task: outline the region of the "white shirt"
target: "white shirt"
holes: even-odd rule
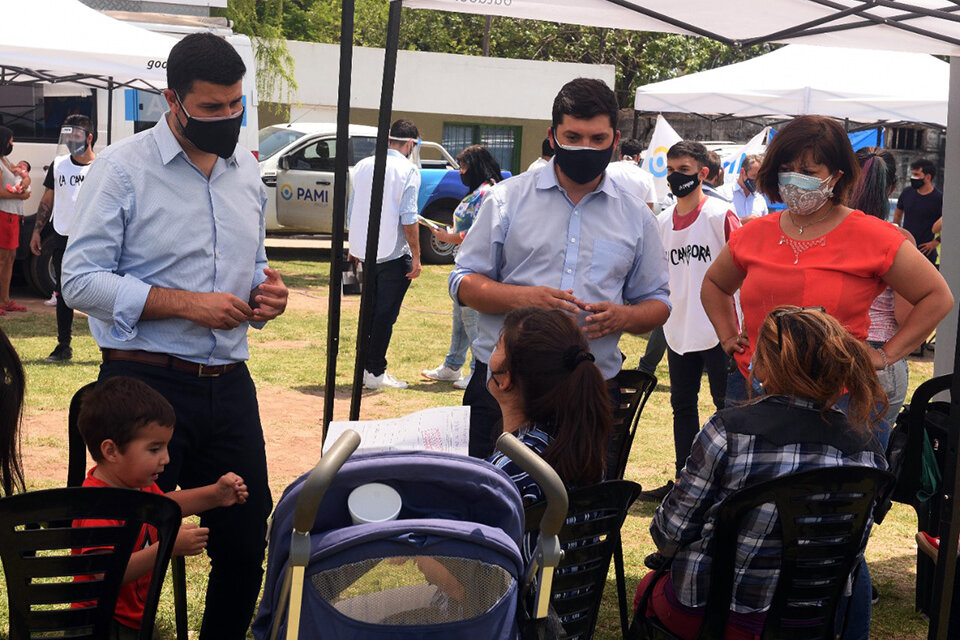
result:
[[[526,171],[532,171],[540,168],[548,164],[548,160],[543,159],[542,157],[539,157],[531,163],[527,168]]]
[[[642,201],[649,204],[657,201],[654,188],[653,177],[650,173],[641,168],[632,161],[619,161],[609,163],[606,171],[607,175],[611,177],[616,184]]]
[[[418,193],[421,181],[420,171],[410,160],[394,149],[389,149],[387,153],[381,218],[380,223],[377,262],[381,263],[411,254],[402,228],[416,223]],[[362,260],[365,256],[375,157],[371,155],[357,163],[353,173],[354,190],[348,206],[348,223],[350,231],[350,253]]]
[[[79,165],[71,160],[71,156],[69,154],[56,157],[53,163],[54,188],[53,225],[56,232],[63,236],[69,236],[77,212],[76,201],[85,177],[91,165]]]

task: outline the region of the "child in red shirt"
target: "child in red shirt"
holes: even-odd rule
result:
[[[173,434],[175,419],[173,408],[160,394],[141,381],[127,377],[116,377],[100,383],[85,394],[77,426],[95,463],[82,485],[86,487],[120,487],[163,494],[155,482],[169,460],[167,446]],[[157,532],[153,527],[143,526],[125,572],[115,611],[111,638],[137,638],[156,555]],[[165,494],[179,504],[184,516],[245,502],[248,496],[247,488],[242,478],[233,473],[226,473],[214,484]],[[181,526],[173,550],[175,556],[198,555],[206,546],[209,529],[188,522]],[[88,519],[73,521],[75,527],[115,525],[120,522]],[[74,549],[73,554],[95,552],[96,548]],[[91,602],[73,603],[75,608],[93,606]],[[76,576],[78,581],[91,580],[95,576]]]

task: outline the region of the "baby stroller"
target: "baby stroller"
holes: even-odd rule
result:
[[[508,433],[496,445],[541,484],[548,501],[533,559],[525,564],[520,551],[524,533],[524,511],[519,493],[508,475],[479,459],[429,452],[395,452],[352,455],[361,441],[357,432],[346,431],[311,472],[292,482],[278,502],[272,521],[264,595],[252,630],[257,640],[316,638],[344,640],[471,638],[509,639],[560,637],[559,625],[547,614],[553,571],[562,557],[557,536],[567,513],[567,494],[559,477],[542,459]],[[400,494],[403,505],[397,520],[353,525],[346,501],[353,488],[373,482],[387,484]]]

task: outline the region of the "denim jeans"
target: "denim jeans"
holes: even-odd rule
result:
[[[444,362],[445,367],[455,370],[460,370],[465,362],[467,349],[471,348],[478,335],[478,314],[476,310],[455,301],[453,305],[453,319],[449,351]],[[471,375],[474,371],[477,359],[473,356],[470,363]]]
[[[676,458],[676,471],[678,475],[690,453],[691,447],[699,431],[701,424],[698,411],[698,402],[702,376],[705,369],[708,376],[710,390],[714,405],[718,411],[724,407],[724,403],[729,359],[719,344],[711,349],[679,354],[668,347],[667,354],[669,367],[670,399],[673,412],[673,430]]]
[[[644,355],[640,359],[637,369],[647,374],[655,376],[656,368],[661,361],[667,348],[666,342],[662,326],[652,330],[649,335]]]
[[[880,383],[887,395],[889,406],[884,416],[883,420],[888,430],[893,427],[906,398],[909,378],[909,372],[907,363],[905,359],[901,359],[891,364],[888,368],[877,372]],[[870,341],[870,345],[876,348],[882,347],[883,343]]]

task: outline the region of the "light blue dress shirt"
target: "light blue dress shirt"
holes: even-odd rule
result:
[[[388,163],[401,159],[410,165],[410,169],[406,174],[398,207],[401,225],[412,225],[417,223],[419,184],[418,175],[419,169],[396,149],[388,149]],[[376,263],[380,264],[397,259],[405,255],[411,255],[411,251],[402,226],[398,231],[396,245],[390,255],[382,259],[378,259]],[[349,228],[353,213],[354,198],[351,191],[347,213],[347,227]],[[356,256],[362,260],[365,256]],[[389,192],[385,185],[384,192]]]
[[[754,215],[767,215],[768,209],[766,201],[762,195],[757,192],[753,192],[749,194],[745,193],[739,182],[734,182],[730,192],[729,193],[739,217],[742,218]]]
[[[92,165],[77,200],[78,211],[63,261],[63,294],[70,307],[88,313],[91,332],[101,348],[148,351],[169,354],[194,362],[215,365],[247,360],[247,322],[231,330],[212,330],[184,319],[140,320],[151,286],[195,292],[228,292],[247,302],[253,289],[265,280],[264,217],[266,198],[255,157],[240,146],[229,159],[218,158],[209,179],[189,160],[163,117],[153,128],[105,148]]]
[[[605,176],[595,191],[587,195],[575,206],[557,182],[553,160],[537,172],[526,172],[497,184],[491,189],[457,255],[455,268],[449,278],[450,295],[456,300],[463,277],[469,274],[480,274],[500,283],[528,286],[547,286],[563,290],[572,289],[577,298],[587,303],[608,302],[631,305],[646,300],[659,300],[669,307],[668,269],[655,218],[645,203],[620,188]],[[621,368],[622,361],[618,345],[621,334],[615,333],[591,341],[590,347],[605,378],[613,378]],[[479,337],[473,347],[478,360],[488,363],[502,327],[503,315],[479,313]],[[583,311],[577,318],[582,327],[587,314]]]

